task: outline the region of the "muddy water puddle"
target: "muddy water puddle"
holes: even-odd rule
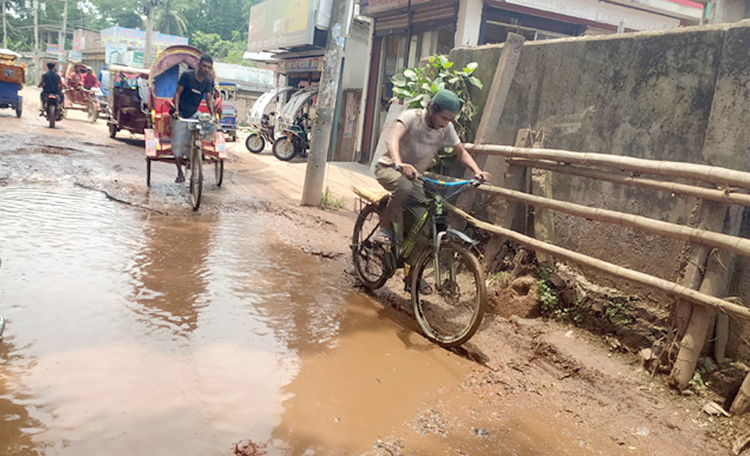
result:
[[[482,421],[467,411],[466,440],[451,446],[452,434],[420,436],[418,417],[427,402],[458,388],[471,363],[432,345],[399,324],[367,297],[346,286],[332,264],[285,245],[273,235],[274,228],[256,214],[239,212],[179,217],[154,215],[109,201],[101,194],[70,185],[12,185],[0,188],[0,312],[8,321],[0,352],[0,454],[9,456],[88,455],[227,455],[231,444],[245,438],[266,443],[268,455],[359,455],[371,450],[378,437],[410,435],[404,454],[548,454],[549,442],[527,443],[529,432],[503,436],[503,444],[471,433],[472,423]],[[506,430],[528,424],[506,423]]]

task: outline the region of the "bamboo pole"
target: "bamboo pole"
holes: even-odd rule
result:
[[[729,319],[727,315],[719,313],[716,317],[714,354],[714,359],[719,363],[723,363],[726,359],[726,350],[729,339]]]
[[[639,172],[660,175],[670,177],[692,179],[713,184],[738,187],[750,190],[750,173],[714,166],[668,161],[662,161],[595,153],[585,153],[551,149],[518,148],[512,146],[469,144],[465,144],[466,149],[475,153],[509,157],[548,160],[559,162],[583,165],[611,167],[622,170]]]
[[[582,217],[591,220],[609,223],[638,229],[648,233],[689,242],[694,242],[746,256],[750,256],[750,240],[710,231],[693,228],[640,216],[609,210],[589,207],[572,203],[559,201],[527,194],[521,192],[483,184],[478,190],[495,194],[536,206]]]
[[[706,342],[714,310],[704,306],[693,307],[689,324],[680,344],[680,349],[670,374],[670,383],[680,391],[686,389],[694,374],[697,363]],[[698,291],[704,295],[717,296],[723,288],[725,277],[723,263],[720,253],[714,250],[709,256],[703,280]]]
[[[654,180],[640,177],[621,175],[593,169],[584,168],[568,165],[561,165],[546,161],[538,161],[513,159],[512,163],[524,166],[547,170],[582,177],[611,182],[635,187],[661,191],[723,203],[740,205],[750,207],[750,194],[740,193],[731,190],[711,189],[692,185]]]
[[[741,386],[740,390],[735,398],[731,407],[730,412],[734,414],[740,415],[750,410],[750,374],[748,374]]]
[[[690,301],[701,306],[713,308],[732,314],[744,320],[750,320],[750,308],[735,304],[677,284],[669,281],[603,261],[547,243],[535,239],[513,231],[479,220],[460,209],[448,203],[444,203],[449,210],[463,217],[479,228],[500,235],[539,251],[604,273],[642,285],[667,292],[673,295]]]

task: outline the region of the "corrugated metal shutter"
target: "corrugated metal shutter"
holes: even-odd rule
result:
[[[451,19],[456,20],[458,13],[458,1],[453,1],[451,2],[444,2],[422,5],[413,8],[413,22],[416,26],[421,23],[441,21]]]
[[[437,0],[429,3],[414,5],[411,9],[413,16],[413,20],[412,24],[413,28],[423,28],[429,25],[444,22],[455,21],[458,14],[458,0]],[[375,21],[375,33],[379,36],[408,29],[408,13],[406,9],[401,9],[388,16],[378,17]]]

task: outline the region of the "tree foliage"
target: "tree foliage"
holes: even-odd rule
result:
[[[411,108],[427,107],[434,94],[441,90],[446,89],[454,91],[462,102],[462,108],[454,120],[454,125],[461,140],[467,140],[466,135],[477,112],[477,107],[473,104],[469,88],[473,86],[481,90],[484,86],[479,79],[472,75],[478,66],[477,62],[471,62],[461,69],[454,69],[455,64],[446,57],[437,55],[429,57],[427,64],[423,66],[405,69],[392,77],[394,99],[402,100]]]
[[[264,0],[161,0],[155,11],[155,30],[165,33],[189,37],[192,44],[220,59],[225,59],[234,63],[246,63],[241,59],[246,47],[250,7]],[[87,0],[83,1],[69,0],[67,24],[69,29],[81,27],[93,30],[99,30],[116,25],[129,28],[145,28],[145,7],[147,0]],[[33,46],[33,30],[21,27],[33,25],[33,9],[25,8],[24,0],[7,0],[8,7],[9,43],[17,51],[30,51]],[[63,1],[47,0],[46,5],[46,12],[39,12],[39,24],[44,25],[54,25],[58,26],[62,23]]]

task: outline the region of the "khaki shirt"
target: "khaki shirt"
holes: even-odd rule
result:
[[[426,171],[439,151],[447,147],[453,147],[459,144],[460,140],[452,123],[441,129],[433,129],[427,125],[427,109],[408,109],[401,114],[395,122],[401,122],[407,129],[400,141],[400,155],[402,162],[412,164],[420,174]],[[390,166],[394,164],[384,140],[379,142],[375,157],[376,162]]]

